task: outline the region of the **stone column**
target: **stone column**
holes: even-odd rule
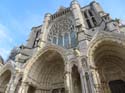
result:
[[[82,66],[81,60],[79,60],[79,73],[80,73],[81,84],[82,84],[82,93],[91,93],[89,92],[91,89],[90,90],[87,83],[86,74],[85,74],[86,73],[86,67],[84,67]],[[80,59],[80,58],[79,58]]]
[[[85,75],[87,86],[89,92],[87,93],[95,93],[94,90],[93,82],[92,75],[90,71],[86,71],[88,72],[85,72]]]
[[[29,86],[26,82],[22,82],[21,86],[19,90],[19,93],[28,93],[28,90]]]
[[[85,75],[82,74],[84,73],[80,73],[81,85],[82,89],[82,93],[90,93],[88,91],[86,82]]]
[[[21,76],[20,78],[20,73],[16,73],[16,75],[15,75],[12,83],[10,89],[9,93],[15,93],[16,89],[20,87],[21,85],[21,80],[20,82]],[[18,84],[19,84],[19,85],[18,86]],[[19,90],[18,89],[18,91],[19,91]]]
[[[72,81],[72,76],[70,64],[67,63],[66,65],[65,78],[65,82],[66,88],[65,86],[66,90],[65,88],[66,92],[67,93],[73,93],[73,88],[72,84],[73,86]]]
[[[66,81],[66,93],[73,93],[73,89],[72,84],[73,86],[72,81],[72,77],[71,72],[66,72],[65,75],[66,79],[65,77]]]
[[[92,81],[91,76],[88,65],[87,64],[87,57],[85,56],[81,56],[83,57],[78,57],[79,63],[79,70],[81,79],[82,89],[82,93],[94,93],[94,90],[92,86]]]
[[[96,68],[92,68],[91,70],[93,82],[94,87],[93,85],[95,93],[103,93],[103,89],[102,89],[100,77],[98,72]]]

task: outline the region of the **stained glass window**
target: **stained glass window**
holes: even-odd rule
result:
[[[57,38],[55,37],[53,37],[53,43],[56,44],[57,44]]]
[[[65,33],[64,40],[64,46],[67,48],[69,48],[69,37],[68,33]]]
[[[70,32],[71,43],[71,47],[76,47],[77,43],[77,40],[76,33],[73,31]]]
[[[63,46],[63,39],[62,35],[59,35],[58,40],[58,45]]]

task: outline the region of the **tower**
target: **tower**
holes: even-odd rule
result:
[[[9,60],[7,64],[2,64],[0,68],[0,93],[107,93],[120,91],[116,93],[124,93],[125,89],[124,84],[125,86],[125,63],[124,65],[125,59],[124,57],[125,53],[125,35],[123,25],[119,27],[119,23],[115,20],[112,19],[108,13],[106,13],[96,1],[91,2],[90,4],[83,7],[75,0],[73,0],[68,8],[61,6],[54,14],[46,13],[44,19],[43,24],[36,27],[33,27],[30,34],[26,44],[22,45],[18,48],[18,52],[15,56],[14,55],[15,59]]]

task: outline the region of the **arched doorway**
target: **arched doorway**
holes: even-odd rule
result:
[[[123,47],[118,43],[111,41],[105,41],[107,40],[103,41],[98,44],[93,52],[93,61],[96,67],[97,73],[98,71],[98,74],[94,75],[98,77],[95,77],[97,81],[97,82],[101,82],[99,83],[98,84],[98,88],[101,88],[101,93],[116,93],[116,92],[114,92],[114,87],[115,89],[115,91],[118,91],[117,93],[124,93],[120,91],[124,91],[124,88],[122,88],[122,83],[117,83],[120,81],[118,80],[122,80],[120,82],[125,80],[125,74],[124,76],[125,68],[125,56],[124,58],[125,52],[125,48]],[[117,85],[120,87],[116,87]],[[98,75],[99,74],[99,77]]]
[[[82,89],[81,82],[80,75],[78,71],[78,67],[74,65],[72,68],[72,77],[73,91],[75,93],[82,93]]]
[[[8,86],[8,84],[10,80],[11,76],[11,72],[8,70],[4,72],[0,77],[0,93],[5,93],[6,90]]]
[[[36,93],[34,92],[37,91],[38,91],[42,93],[65,93],[64,77],[64,68],[65,70],[64,64],[64,60],[61,55],[61,54],[54,50],[49,50],[45,52],[36,60],[36,61],[31,67],[29,72],[28,75],[31,80],[30,82],[32,83],[29,88],[28,90],[29,92],[27,93],[31,93],[30,91],[32,90],[32,93]]]

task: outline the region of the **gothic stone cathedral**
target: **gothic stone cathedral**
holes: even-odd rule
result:
[[[26,44],[19,47],[13,50],[10,55],[10,60],[9,58],[5,65],[1,57],[0,66],[0,93],[125,93],[125,26],[120,26],[118,21],[111,18],[109,14],[105,13],[99,4],[95,1],[91,2],[89,5],[82,7],[80,5],[76,0],[73,0],[68,8],[62,7],[55,13],[53,14],[46,13],[44,20],[43,25],[37,26],[38,27],[33,27],[29,37]]]

